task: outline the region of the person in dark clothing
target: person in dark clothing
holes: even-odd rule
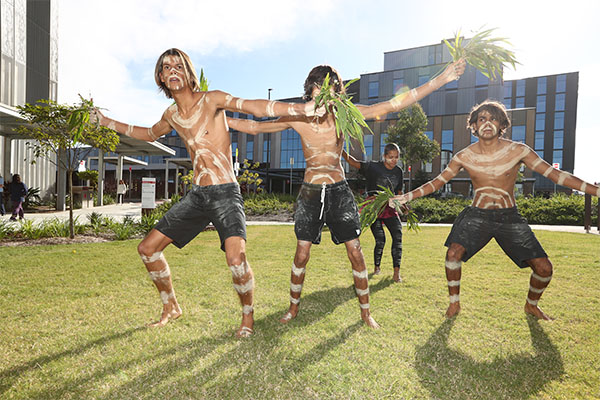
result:
[[[367,196],[375,196],[377,192],[381,190],[380,186],[388,188],[396,194],[401,194],[403,187],[403,170],[397,165],[400,152],[398,146],[394,143],[389,143],[384,147],[383,161],[360,161],[343,151],[342,155],[352,167],[359,169],[359,172],[367,179]],[[400,268],[402,253],[402,226],[399,215],[394,208],[387,206],[370,227],[375,240],[374,257],[374,275],[380,274],[380,266],[386,240],[383,224],[387,227],[392,237],[391,251],[393,263],[393,278],[395,282],[401,282]]]
[[[11,219],[9,220],[16,221],[17,214],[21,220],[24,218],[24,214],[23,205],[28,190],[26,185],[22,182],[19,174],[14,174],[12,181],[9,186],[10,197],[13,204],[13,209]]]

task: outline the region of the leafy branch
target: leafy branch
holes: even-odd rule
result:
[[[330,79],[329,74],[327,74],[320,89],[320,92],[315,99],[315,110],[321,107],[325,107],[328,112],[333,114],[335,118],[336,132],[338,138],[343,135],[346,147],[346,151],[349,152],[350,140],[352,138],[356,139],[359,143],[363,152],[365,152],[363,127],[373,133],[367,124],[362,114],[358,109],[351,101],[352,97],[344,93],[338,93],[330,83]],[[346,90],[357,78],[348,82],[344,87]]]
[[[375,222],[378,217],[383,211],[391,198],[396,195],[389,188],[379,185],[380,190],[374,197],[370,198],[359,204],[359,208],[361,208],[360,218],[361,226],[361,230],[364,230]],[[394,207],[397,212],[402,213],[406,212],[407,220],[407,228],[416,232],[420,230],[418,217],[415,212],[409,209],[403,211],[402,206],[395,206]]]
[[[490,37],[496,28],[491,29],[482,30],[473,36],[465,46],[464,39],[461,35],[460,29],[456,32],[453,44],[445,40],[443,40],[448,48],[450,54],[455,62],[462,58],[463,59],[477,69],[489,79],[494,79],[501,74],[503,64],[510,64],[514,70],[518,62],[513,51],[503,47],[504,44],[511,45],[507,38],[499,37]]]

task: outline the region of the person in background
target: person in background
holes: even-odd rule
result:
[[[13,208],[12,215],[10,219],[12,221],[16,221],[16,216],[18,215],[20,220],[24,219],[24,215],[23,204],[28,190],[26,185],[22,182],[19,174],[14,174],[12,180],[9,187],[10,195],[11,200],[13,204]]]
[[[0,215],[3,216],[5,215],[4,198],[3,200],[4,192],[4,179],[2,175],[0,173]]]

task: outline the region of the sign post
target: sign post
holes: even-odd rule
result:
[[[142,192],[141,197],[142,215],[146,215],[151,213],[156,206],[155,201],[156,179],[157,178],[145,177],[142,180]]]

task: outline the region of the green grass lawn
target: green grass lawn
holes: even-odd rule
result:
[[[393,284],[388,243],[380,276],[370,277],[372,314],[383,328],[371,331],[362,322],[344,246],[333,246],[326,231],[321,245],[313,246],[299,316],[285,326],[277,321],[288,308],[289,279],[295,242],[292,226],[251,226],[248,230],[248,257],[256,275],[255,336],[241,340],[233,338],[240,321],[240,307],[215,232],[205,232],[182,250],[171,247],[164,251],[172,269],[176,293],[185,315],[162,329],[146,329],[144,325],[160,316],[161,302],[136,252],[137,241],[90,244],[0,248],[0,399],[153,399],[157,398],[292,399],[338,398],[441,399],[579,399],[600,398],[600,236],[536,231],[555,268],[554,278],[539,305],[558,320],[550,323],[533,321],[523,313],[530,271],[516,268],[494,242],[463,266],[461,289],[462,313],[452,321],[443,318],[448,300],[443,264],[445,249],[442,244],[450,228],[425,226],[420,233],[405,233],[402,272],[404,284]],[[372,272],[373,238],[368,231],[361,239],[369,268]]]

